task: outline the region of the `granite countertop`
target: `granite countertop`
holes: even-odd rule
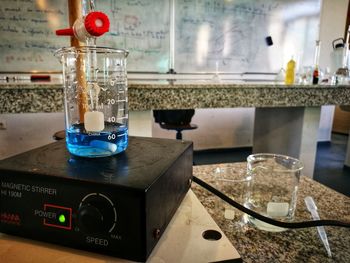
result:
[[[245,83],[224,83],[182,82],[168,83],[164,81],[154,81],[154,83],[130,82],[128,87],[129,101],[129,110],[136,110],[166,109],[213,108],[254,107],[286,107],[334,105],[349,105],[350,99],[350,85],[339,86],[323,85],[292,85],[288,86],[284,85],[253,83],[249,82]],[[43,83],[39,84],[33,83],[26,84],[18,82],[19,83],[4,83],[0,84],[0,113],[47,112],[58,112],[63,111],[63,91],[62,84],[57,84]]]
[[[325,248],[319,238],[316,228],[309,228],[293,230],[288,230],[284,232],[275,233],[258,230],[252,226],[241,223],[242,212],[235,210],[236,217],[232,220],[225,219],[224,214],[225,203],[199,186],[193,183],[192,188],[199,199],[230,240],[241,256],[244,262],[338,262],[350,262],[350,229],[346,228],[332,227],[325,227],[328,236],[333,258],[328,258]],[[304,221],[311,220],[311,215],[307,210],[304,203],[304,196],[312,195],[318,207],[318,211],[321,219],[332,219],[350,222],[350,198],[347,197],[324,186],[302,175],[299,187],[297,208],[295,216],[295,221]],[[246,172],[246,163],[235,163],[233,164],[225,164],[194,166],[193,170],[193,174],[203,180],[215,186],[215,169],[219,168],[233,168],[233,177]],[[235,188],[225,187],[224,191],[237,199]]]

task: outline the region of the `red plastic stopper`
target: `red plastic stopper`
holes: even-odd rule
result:
[[[86,30],[90,35],[95,36],[100,36],[109,31],[110,22],[109,21],[108,16],[101,12],[90,12],[86,17],[84,22]]]

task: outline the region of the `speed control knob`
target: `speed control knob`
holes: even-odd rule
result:
[[[78,212],[78,224],[83,232],[90,233],[96,233],[103,232],[104,230],[103,226],[104,220],[104,218],[102,214],[96,207],[89,205],[85,205],[81,207],[80,208]]]
[[[77,214],[77,223],[80,230],[88,234],[105,233],[112,232],[116,224],[117,218],[116,210],[113,203],[109,198],[102,194],[97,193],[93,193],[88,195],[83,198],[79,206]]]

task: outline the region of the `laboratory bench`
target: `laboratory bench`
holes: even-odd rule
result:
[[[255,107],[255,113],[253,137],[253,152],[265,152],[285,154],[302,160],[305,165],[305,174],[312,178],[313,174],[316,155],[317,137],[320,122],[321,106],[326,105],[350,105],[350,85],[344,85],[335,86],[329,85],[284,85],[273,83],[244,82],[234,83],[220,83],[209,81],[162,81],[129,81],[128,90],[129,111],[148,111],[156,109],[195,109],[249,107]],[[23,83],[19,82],[7,83],[0,83],[0,114],[13,113],[62,112],[64,107],[63,102],[63,91],[62,84],[46,83]]]
[[[194,183],[192,183],[192,189],[209,213],[229,239],[237,250],[244,262],[307,262],[311,263],[328,262],[350,262],[350,228],[325,226],[333,258],[329,258],[325,249],[318,235],[316,228],[309,228],[288,230],[283,232],[268,232],[256,229],[248,224],[242,224],[242,213],[235,209],[235,219],[225,219],[225,209],[228,209],[224,202],[220,199]],[[298,192],[298,196],[297,207],[295,217],[296,222],[312,220],[311,215],[304,203],[304,196],[313,196],[321,219],[332,219],[350,222],[350,198],[335,191],[305,176],[301,176]],[[246,172],[246,163],[232,163],[230,164],[222,164],[194,166],[193,170],[193,174],[211,185],[215,186],[216,172],[218,168],[231,168],[233,177]],[[234,198],[239,199],[239,193],[235,192],[235,187],[233,183],[231,190],[229,186],[224,188],[225,193]]]
[[[350,105],[350,86],[346,85],[337,86],[327,85],[297,85],[261,84],[262,83],[255,84],[250,82],[238,84],[234,83],[228,84],[195,82],[186,84],[180,83],[167,84],[163,82],[154,81],[154,83],[132,82],[128,84],[129,106],[129,110],[177,109],[222,108],[247,107],[265,108],[278,107],[317,107],[325,105]],[[0,83],[0,113],[17,113],[56,112],[63,111],[63,91],[62,84],[38,83],[5,83]]]

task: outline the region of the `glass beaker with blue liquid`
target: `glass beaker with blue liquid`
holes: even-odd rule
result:
[[[72,47],[59,49],[55,54],[60,60],[63,66],[64,96],[65,125],[66,131],[66,143],[68,151],[73,155],[85,157],[102,157],[114,155],[124,151],[128,145],[128,106],[127,83],[126,60],[128,53],[126,50],[92,46],[85,46],[83,47]]]

